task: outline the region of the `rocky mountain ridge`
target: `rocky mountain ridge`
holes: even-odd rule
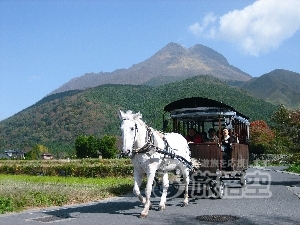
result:
[[[247,81],[252,78],[249,74],[245,73],[239,69],[229,64],[227,60],[223,55],[212,49],[203,45],[198,44],[190,48],[186,48],[179,44],[173,42],[168,44],[149,58],[142,62],[133,65],[127,69],[118,69],[112,72],[87,73],[80,77],[74,78],[57,89],[50,93],[51,94],[72,90],[83,90],[87,88],[94,87],[104,84],[135,84],[133,85],[144,84],[149,85],[149,81],[155,79],[163,77],[165,78],[165,83],[169,83],[177,80],[181,80],[198,75],[210,75],[223,80],[242,81]]]

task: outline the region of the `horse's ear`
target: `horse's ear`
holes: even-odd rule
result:
[[[124,119],[124,112],[121,110],[119,110],[119,115],[118,113],[120,120],[122,120]]]
[[[141,115],[140,110],[137,114],[136,112],[136,117],[140,119],[142,118],[142,113]]]

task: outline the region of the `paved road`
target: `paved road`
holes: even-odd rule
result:
[[[156,224],[158,225],[165,224],[241,224],[245,225],[252,224],[278,224],[282,225],[287,224],[300,224],[300,175],[283,173],[275,167],[270,168],[250,168],[247,172],[247,188],[226,188],[226,197],[223,199],[191,199],[188,207],[181,207],[181,198],[169,199],[166,210],[161,212],[154,209],[150,211],[148,217],[145,219],[138,218],[142,208],[136,198],[132,195],[86,204],[49,208],[41,210],[34,210],[18,213],[0,215],[0,225],[52,224],[63,225],[98,225],[102,224],[109,225],[115,225]],[[156,209],[158,205],[159,199],[153,198],[152,203]],[[227,220],[227,222],[221,222],[221,220]]]

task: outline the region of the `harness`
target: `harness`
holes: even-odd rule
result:
[[[134,143],[136,138],[136,135],[138,131],[137,125],[135,122],[135,133],[134,140],[132,148],[132,153],[135,154],[144,153],[149,152],[154,145],[153,134],[152,130],[150,129],[152,128],[147,127],[146,136],[146,143],[140,148],[135,149],[134,147]]]
[[[163,149],[158,147],[154,145],[154,136],[153,132],[151,128],[147,126],[146,135],[146,142],[141,148],[135,149],[134,148],[134,144],[138,130],[136,122],[135,125],[135,133],[134,140],[132,148],[133,158],[135,154],[144,153],[148,153],[152,152],[152,154],[155,152],[159,153],[164,155],[164,157],[168,156],[172,159],[176,159],[182,163],[184,165],[190,170],[191,170],[195,169],[192,163],[192,162],[187,161],[184,157],[177,155],[176,155],[175,151],[176,149],[171,148],[166,138],[164,137],[162,138],[164,142],[165,148]]]

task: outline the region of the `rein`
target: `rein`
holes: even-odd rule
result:
[[[150,151],[151,148],[154,147],[154,141],[152,137],[153,135],[152,131],[148,126],[147,128],[146,135],[147,139],[145,144],[140,148],[134,149],[134,143],[133,144],[132,148],[133,154],[134,157],[134,154],[142,153],[146,153],[146,152]],[[137,124],[135,122],[135,132],[134,141],[135,142],[137,132],[138,132]]]

